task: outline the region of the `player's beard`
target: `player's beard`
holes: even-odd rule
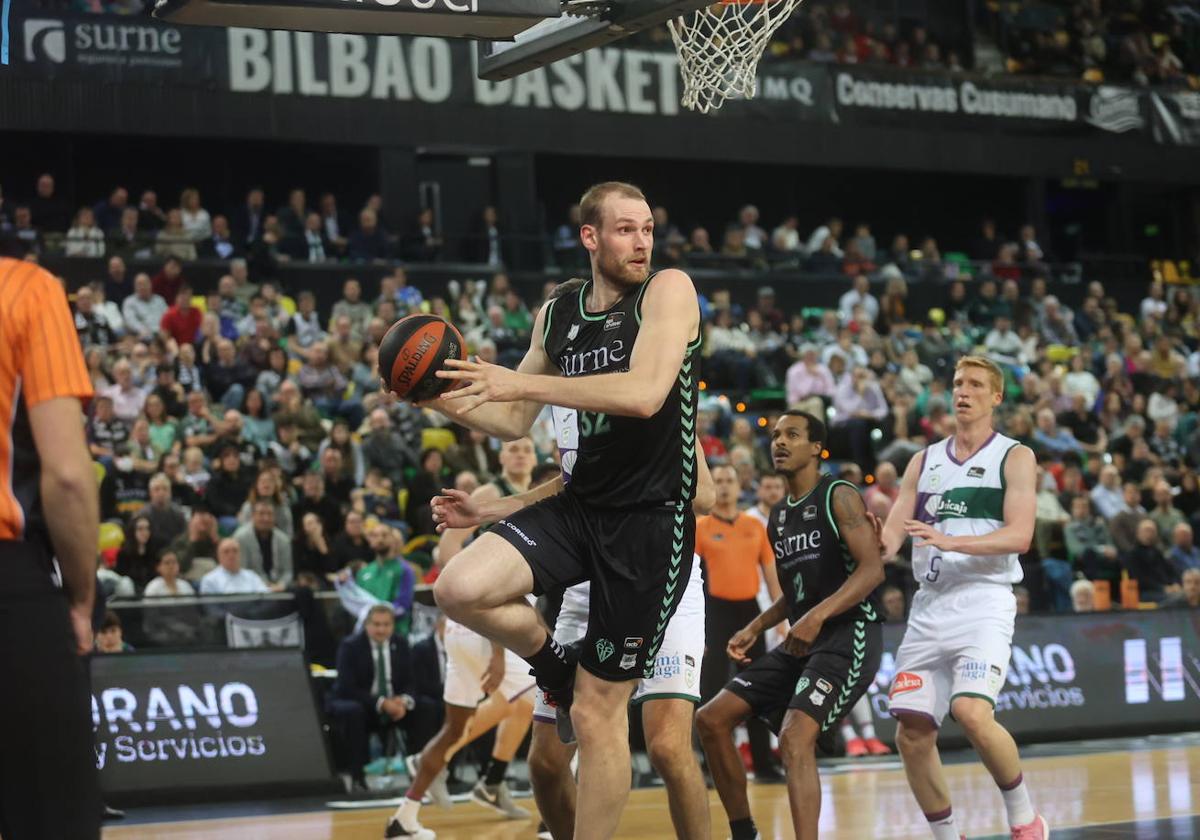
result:
[[[649,255],[647,255],[647,262],[643,265],[636,265],[601,251],[597,255],[597,266],[601,275],[609,282],[626,287],[638,286],[646,280],[649,272]]]

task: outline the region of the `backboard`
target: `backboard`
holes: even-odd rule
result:
[[[560,0],[158,0],[154,15],[171,23],[338,33],[385,34],[406,34],[490,40],[511,38],[547,18],[559,18]]]
[[[479,78],[492,81],[507,79],[598,46],[607,44],[648,28],[662,24],[685,13],[708,5],[713,0],[612,0],[606,3],[587,3],[591,15],[572,14],[572,2],[563,2],[566,13],[546,19],[522,31],[510,40],[484,40],[479,45]]]

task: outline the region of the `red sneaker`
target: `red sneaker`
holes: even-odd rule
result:
[[[888,755],[893,752],[888,746],[876,738],[870,738],[865,741],[866,747],[870,755]]]
[[[738,751],[746,772],[753,772],[754,766],[748,741],[738,745]]]
[[[847,757],[859,757],[867,755],[869,750],[867,742],[860,738],[853,738],[846,741],[846,753]]]
[[[1048,840],[1049,836],[1049,828],[1045,819],[1039,813],[1031,823],[1021,826],[1015,826],[1011,827],[1011,836],[1012,840]]]

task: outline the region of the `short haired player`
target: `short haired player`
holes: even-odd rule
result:
[[[908,462],[899,493],[882,533],[885,560],[894,557],[908,536],[913,537],[912,568],[920,588],[914,598],[906,632],[896,658],[896,674],[890,693],[891,714],[898,719],[897,742],[911,789],[928,820],[935,840],[958,840],[959,834],[937,748],[938,728],[948,711],[958,721],[1002,793],[1013,840],[1043,840],[1049,836],[1047,822],[1032,809],[1013,737],[994,719],[994,706],[1007,674],[1016,610],[1013,586],[1023,579],[1018,555],[1029,549],[1035,526],[1036,461],[1031,449],[993,430],[993,412],[1003,399],[1003,374],[998,366],[987,358],[967,355],[956,366],[952,391],[956,430],[950,438],[931,445]]]
[[[703,585],[696,555],[693,559],[693,575],[684,592],[679,608],[671,618],[655,663],[654,676],[640,681],[631,701],[640,706],[649,759],[664,783],[676,837],[703,840],[711,834],[707,791],[692,745],[694,709],[699,700],[700,675],[705,641]],[[576,747],[562,741],[557,733],[555,709],[539,694],[535,702],[532,737],[528,758],[532,787],[545,827],[554,840],[570,840],[574,835],[576,784],[569,765]],[[523,494],[483,501],[454,490],[433,500],[433,514],[439,529],[449,526],[460,528],[493,522],[561,491],[569,481],[580,434],[575,411],[557,408],[553,410],[562,468],[559,476]],[[554,638],[564,646],[576,644],[587,634],[591,584],[586,582],[566,589],[554,628]],[[714,491],[711,475],[698,447],[697,454],[699,477],[693,508],[700,516],[712,507]],[[561,294],[568,281],[555,290],[554,296]]]
[[[550,301],[538,312],[527,354],[516,371],[476,361],[447,360],[437,376],[467,384],[443,394],[435,406],[457,422],[506,439],[525,435],[546,403],[580,411],[581,442],[570,488],[500,521],[451,561],[435,584],[434,598],[447,615],[519,654],[532,666],[540,687],[552,693],[560,714],[568,714],[579,742],[579,784],[575,838],[609,838],[616,830],[631,785],[628,743],[612,736],[627,729],[627,703],[639,679],[653,674],[653,664],[668,623],[690,578],[695,533],[691,506],[696,484],[695,430],[700,316],[696,291],[687,273],[672,269],[649,273],[655,223],[645,196],[632,185],[610,182],[590,188],[581,201],[581,241],[590,256],[592,277],[577,293]],[[586,581],[593,582],[587,635],[576,663],[553,638],[523,597]],[[389,824],[388,837],[412,836],[401,824]]]
[[[748,662],[746,654],[765,630],[787,618],[792,625],[784,642],[743,669],[698,713],[697,723],[711,773],[730,822],[732,840],[756,840],[759,836],[749,809],[744,768],[733,743],[733,730],[752,715],[762,718],[778,732],[795,835],[800,840],[817,840],[821,793],[815,746],[822,733],[834,727],[870,686],[882,655],[881,617],[873,593],[884,578],[876,525],[856,487],[819,470],[827,431],[823,422],[807,412],[788,410],[778,420],[772,434],[772,456],[776,470],[786,478],[789,495],[772,509],[768,525],[782,597],[728,641],[728,655],[737,662]]]

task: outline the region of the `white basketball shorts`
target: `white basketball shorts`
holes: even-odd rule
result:
[[[456,622],[447,619],[444,640],[446,664],[443,698],[447,704],[474,709],[485,699],[481,684],[491,658],[492,648],[487,639]],[[528,664],[513,652],[505,649],[505,675],[497,691],[509,702],[532,690],[535,684]]]
[[[971,696],[985,699],[994,706],[1007,676],[1016,611],[1015,597],[1006,585],[970,583],[935,592],[925,589],[919,590],[914,598],[906,632],[896,656],[895,675],[889,695],[891,714],[913,713],[930,718],[940,727],[955,696]]]
[[[694,555],[692,573],[679,605],[667,626],[661,646],[656,657],[653,678],[640,680],[631,701],[638,703],[653,699],[677,698],[699,703],[701,665],[704,651],[705,619],[703,584],[698,555]],[[586,636],[588,616],[588,584],[566,590],[554,630],[554,639],[565,646]],[[534,719],[544,723],[555,723],[555,710],[546,704],[540,690],[535,698]]]

